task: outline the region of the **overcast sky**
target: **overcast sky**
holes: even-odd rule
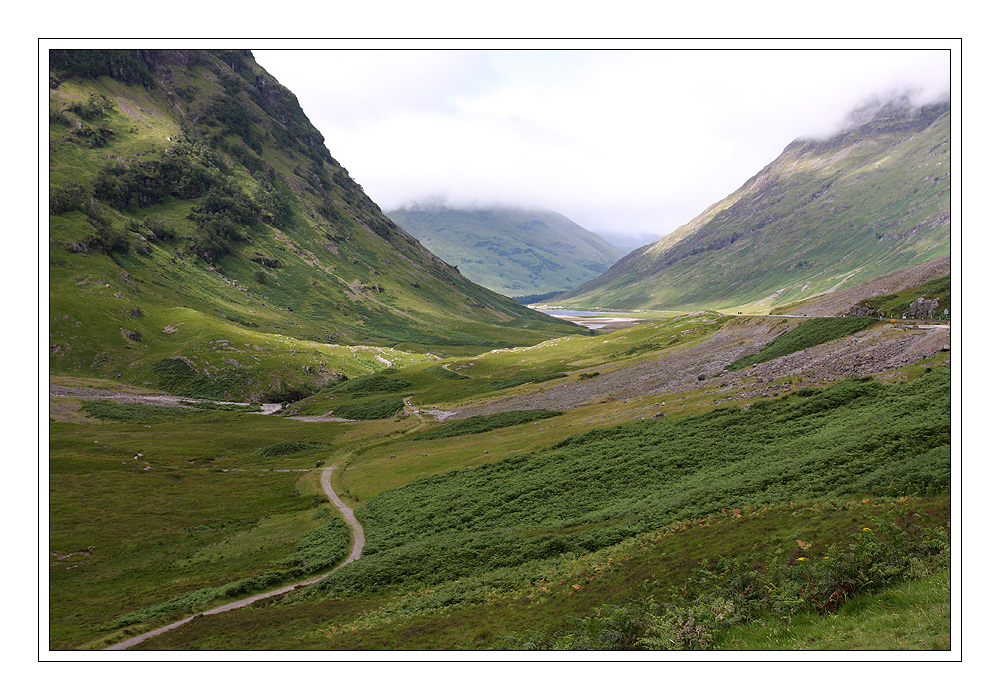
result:
[[[921,99],[936,99],[949,90],[950,51],[941,42],[929,48],[801,50],[788,49],[604,50],[253,50],[258,63],[297,96],[306,114],[323,135],[332,154],[384,211],[433,197],[455,205],[500,203],[553,209],[595,233],[666,235],[742,185],[798,137],[831,134],[854,106],[871,95],[914,88]]]

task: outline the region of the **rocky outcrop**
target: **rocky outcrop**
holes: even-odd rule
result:
[[[920,297],[910,304],[907,316],[908,318],[929,319],[933,317],[933,313],[939,306],[939,300],[934,298],[928,299]]]

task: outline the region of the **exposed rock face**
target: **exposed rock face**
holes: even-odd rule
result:
[[[917,318],[924,319],[931,318],[935,309],[940,305],[938,299],[927,299],[920,297],[910,304],[909,309],[908,316],[912,318]]]
[[[852,317],[864,317],[877,315],[877,311],[866,303],[860,303],[853,306],[847,311],[846,315]]]

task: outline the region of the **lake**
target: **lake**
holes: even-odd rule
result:
[[[590,329],[621,328],[639,322],[643,319],[615,315],[613,312],[606,312],[553,308],[537,308],[537,310],[563,320],[567,320]]]

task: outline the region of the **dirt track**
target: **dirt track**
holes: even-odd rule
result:
[[[352,541],[352,549],[347,558],[331,570],[306,580],[287,585],[279,588],[225,604],[136,636],[107,647],[104,650],[125,650],[148,639],[178,627],[198,617],[212,615],[248,606],[254,602],[286,593],[300,587],[310,585],[321,580],[348,563],[360,558],[365,542],[363,529],[355,517],[352,509],[346,506],[335,493],[331,484],[331,478],[337,464],[324,468],[321,477],[321,484],[328,498],[341,512],[351,531]]]

